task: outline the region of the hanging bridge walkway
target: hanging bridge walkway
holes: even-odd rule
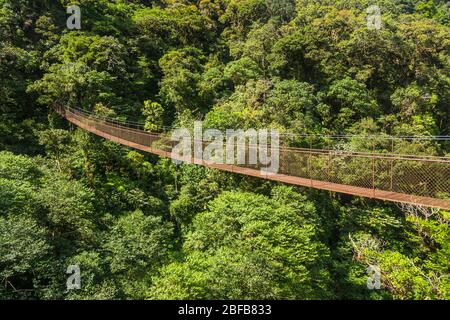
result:
[[[275,174],[266,174],[256,165],[241,165],[217,164],[194,158],[190,159],[192,163],[219,170],[307,187],[363,197],[400,203],[409,203],[423,206],[450,210],[450,157],[408,155],[393,151],[401,149],[400,145],[405,145],[405,139],[390,138],[381,143],[389,145],[392,150],[373,150],[362,152],[349,151],[338,144],[322,143],[320,148],[313,148],[313,140],[316,136],[304,136],[308,148],[295,148],[284,146],[279,146],[279,171]],[[74,125],[96,135],[117,143],[149,153],[178,160],[183,160],[172,154],[172,148],[178,143],[171,140],[167,134],[146,132],[140,124],[102,118],[84,110],[57,107],[56,111]],[[362,137],[360,143],[367,143],[366,138]],[[448,137],[440,137],[447,142]]]

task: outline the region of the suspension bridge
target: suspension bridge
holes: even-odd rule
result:
[[[305,136],[302,141],[308,146],[301,148],[295,148],[281,145],[279,149],[279,171],[275,174],[268,174],[261,171],[259,165],[246,165],[216,164],[192,157],[189,162],[215,169],[295,185],[351,195],[406,204],[413,204],[426,207],[450,210],[450,156],[418,155],[404,154],[394,151],[401,150],[408,140],[391,137],[382,143],[390,146],[391,151],[375,149],[375,142],[372,150],[358,151],[347,150],[337,143],[316,143],[322,147],[313,147],[313,139],[325,141],[327,137]],[[128,147],[177,160],[187,160],[173,155],[172,150],[177,143],[171,140],[167,134],[147,132],[140,124],[99,117],[90,112],[80,109],[56,107],[56,111],[76,126],[106,139]],[[428,137],[423,139],[440,139],[448,142],[448,137],[432,138]],[[367,144],[367,139],[363,136],[360,141]],[[333,137],[338,141],[345,137]]]

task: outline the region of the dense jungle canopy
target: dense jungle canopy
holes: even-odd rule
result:
[[[0,299],[450,299],[450,212],[440,211],[431,216],[402,211],[394,204],[286,185],[190,165],[176,165],[170,160],[132,150],[75,128],[53,111],[55,105],[80,108],[116,119],[143,122],[148,130],[157,131],[164,127],[191,126],[198,119],[208,128],[275,128],[285,133],[405,136],[441,136],[449,134],[450,84],[450,8],[446,1],[432,0],[125,0],[0,0]],[[448,156],[448,146],[426,140],[401,146],[398,152]],[[82,290],[66,290],[67,266],[80,265],[82,277]],[[81,30],[68,30],[66,8],[72,4],[81,6]],[[367,289],[368,265],[378,265],[382,273],[382,290]],[[382,29],[368,29],[366,9],[372,5],[381,7]],[[346,149],[365,148],[360,141],[347,141]]]

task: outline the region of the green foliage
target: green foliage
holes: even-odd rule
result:
[[[145,124],[145,129],[151,132],[157,132],[162,130],[163,122],[163,118],[164,109],[159,103],[150,101],[146,100],[148,101],[144,101],[144,105],[142,113],[147,117]]]
[[[160,59],[160,64],[164,77],[161,82],[161,89],[160,93],[164,102],[175,107],[177,111],[181,112],[185,109],[194,110],[202,105],[197,97],[198,93],[197,83],[200,81],[201,61],[203,58],[202,52],[196,48],[190,47],[177,50],[173,50],[169,52]]]
[[[172,234],[172,227],[170,223],[162,221],[161,217],[149,216],[144,216],[141,211],[136,211],[118,219],[118,220],[112,228],[104,247],[108,254],[109,265],[111,272],[117,275],[118,282],[120,283],[125,294],[133,298],[140,299],[144,297],[147,281],[164,263],[167,259],[170,247],[170,242]]]
[[[39,203],[47,211],[47,221],[54,231],[55,238],[59,238],[63,242],[67,241],[86,242],[93,241],[95,234],[93,220],[94,211],[93,204],[93,195],[91,191],[80,183],[75,181],[70,181],[66,177],[53,173],[45,177],[42,188],[37,196]]]
[[[109,270],[107,265],[99,253],[91,251],[84,251],[66,261],[72,265],[78,265],[82,274],[82,288],[79,290],[75,290],[68,293],[67,299],[72,300],[106,300],[117,299],[120,295],[120,290],[115,282],[108,278],[108,274]]]
[[[22,218],[18,217],[13,220],[1,217],[0,220],[0,239],[2,244],[0,253],[1,259],[1,277],[7,279],[15,275],[19,275],[27,272],[31,272],[45,257],[50,249],[48,242],[47,244],[46,234],[44,230],[38,226],[36,222],[29,218]]]
[[[229,63],[225,68],[224,72],[224,76],[228,79],[232,81],[236,85],[241,85],[246,83],[252,79],[254,80],[259,78],[261,73],[258,66],[255,62],[248,58],[242,58],[242,59]]]
[[[37,164],[31,159],[25,156],[17,156],[9,152],[2,151],[0,154],[0,178],[11,180],[27,181],[31,181],[38,178],[41,173]]]
[[[170,240],[171,232],[170,224],[166,223],[162,223],[161,218],[150,216],[144,216],[140,210],[120,218],[111,230],[111,234],[105,246],[108,251],[110,251],[111,259],[110,263],[112,272],[125,272],[130,274],[139,273],[143,273],[155,270],[157,266],[161,264],[167,256],[169,245],[168,240]]]
[[[183,250],[186,256],[184,262],[176,262],[164,268],[161,277],[157,279],[150,294],[152,298],[173,299],[267,299],[278,298],[293,299],[321,297],[327,286],[327,274],[324,266],[327,254],[325,247],[315,240],[315,227],[308,222],[307,216],[314,213],[314,206],[306,201],[302,204],[280,199],[287,190],[275,190],[276,195],[275,199],[248,193],[224,193],[210,203],[208,211],[196,216],[192,226],[192,231],[187,235]]]
[[[299,132],[306,131],[314,131],[317,121],[316,111],[314,110],[317,99],[314,94],[314,89],[310,84],[300,82],[293,80],[285,80],[276,83],[265,104],[266,113],[272,117],[272,121],[286,128],[296,128]]]
[[[157,7],[138,10],[134,15],[133,20],[138,28],[142,30],[142,40],[149,42],[145,45],[149,50],[158,52],[165,51],[169,47],[193,45],[201,46],[209,40],[210,33],[206,17],[202,15],[196,6],[179,3],[177,5],[162,9]]]

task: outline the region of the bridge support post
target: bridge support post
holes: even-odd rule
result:
[[[373,194],[373,198],[375,198],[375,189],[376,191],[375,178],[376,167],[375,158],[375,141],[373,141],[372,154],[372,180]]]
[[[390,170],[390,191],[393,191],[393,175],[394,161],[395,161],[393,156],[394,152],[394,138],[391,138],[391,156],[393,157],[391,161]]]
[[[308,167],[308,174],[310,178],[310,183],[311,187],[313,187],[313,183],[312,168],[312,137],[310,137],[310,148],[309,152]]]

